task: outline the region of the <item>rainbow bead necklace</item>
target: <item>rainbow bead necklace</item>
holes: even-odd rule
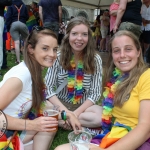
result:
[[[43,95],[43,97],[44,97],[42,102],[41,103],[40,108],[37,112],[37,110],[34,109],[36,108],[31,108],[30,113],[29,111],[28,117],[31,121],[32,120],[38,117],[43,116],[43,111],[46,105],[45,101],[46,103],[46,86],[44,86],[42,91]]]
[[[115,68],[115,70],[114,70],[112,75],[114,76],[110,79],[110,80],[106,85],[104,93],[103,91],[103,95],[104,97],[102,107],[103,105],[102,121],[102,127],[103,131],[110,131],[110,130],[112,126],[112,112],[114,105],[114,95],[117,87],[120,83],[122,81],[128,76],[128,73],[121,74],[121,71],[119,69]]]
[[[83,95],[83,83],[84,75],[83,68],[83,64],[82,60],[79,60],[78,62],[77,69],[76,66],[74,59],[74,55],[73,55],[71,60],[70,62],[71,68],[72,69],[68,70],[68,86],[67,84],[68,92],[68,97],[71,101],[73,104],[77,104],[79,102]]]

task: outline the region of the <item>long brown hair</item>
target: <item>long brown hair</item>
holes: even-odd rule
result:
[[[31,74],[32,82],[32,107],[36,109],[37,110],[39,110],[41,102],[43,101],[44,97],[43,90],[45,86],[43,81],[42,74],[42,69],[41,65],[40,65],[32,54],[30,54],[28,49],[29,43],[34,50],[41,36],[47,35],[52,37],[56,39],[57,39],[57,35],[56,37],[55,33],[48,29],[43,29],[39,31],[35,30],[33,30],[31,34],[28,37],[25,44],[25,48],[23,52],[24,57],[24,61],[28,68]]]
[[[82,55],[83,60],[84,72],[91,74],[94,74],[95,68],[95,63],[94,59],[95,53],[95,45],[96,45],[94,40],[92,36],[92,31],[91,31],[89,22],[83,17],[76,17],[72,19],[71,19],[68,25],[66,30],[66,34],[62,41],[61,48],[60,48],[61,50],[60,63],[65,70],[69,70],[71,66],[70,67],[70,62],[72,55],[71,47],[69,43],[69,39],[70,33],[72,29],[73,28],[78,25],[82,24],[88,27],[88,43],[86,47],[84,49]]]
[[[129,73],[129,75],[125,80],[120,83],[116,90],[114,98],[114,105],[117,106],[121,107],[127,99],[127,98],[130,94],[132,90],[136,85],[141,75],[144,71],[148,69],[148,65],[145,64],[143,60],[141,48],[140,43],[137,37],[132,33],[128,31],[122,30],[123,31],[119,31],[111,38],[110,43],[110,51],[108,59],[107,66],[105,70],[104,83],[105,86],[107,81],[108,82],[110,79],[112,75],[112,73],[115,67],[112,56],[112,44],[113,40],[117,37],[126,36],[130,37],[131,39],[134,43],[137,49],[137,51],[140,51],[140,57],[139,55],[137,63],[134,67]]]

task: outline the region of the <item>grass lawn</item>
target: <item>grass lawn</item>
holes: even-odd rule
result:
[[[51,146],[49,150],[54,150],[55,147],[62,144],[67,143],[68,143],[68,137],[67,139],[68,133],[71,131],[66,131],[60,128],[59,128],[57,133]],[[16,65],[15,62],[15,58],[16,60],[15,54],[9,53],[7,53],[7,63],[8,69],[2,69],[1,71],[2,75],[3,75],[11,68]],[[0,81],[2,80],[3,76],[1,76],[0,77]],[[45,74],[46,70],[44,70],[43,75]]]

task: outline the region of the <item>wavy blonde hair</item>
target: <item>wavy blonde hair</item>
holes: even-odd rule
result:
[[[82,17],[76,17],[72,19],[71,19],[68,24],[66,30],[66,34],[63,39],[62,42],[60,49],[61,50],[60,63],[65,70],[69,70],[71,68],[70,63],[70,61],[72,57],[72,49],[70,45],[69,40],[70,33],[72,29],[73,28],[78,25],[82,24],[86,26],[87,26],[88,30],[88,41],[87,45],[84,49],[81,55],[83,56],[81,57],[83,60],[84,72],[91,74],[94,74],[95,70],[95,64],[94,57],[96,52],[95,49],[96,49],[95,45],[96,45],[94,40],[92,36],[92,32],[90,28],[90,25],[86,18]]]
[[[126,36],[130,37],[134,44],[137,49],[137,51],[140,51],[140,56],[138,57],[138,61],[136,65],[134,67],[129,73],[129,76],[120,83],[116,90],[116,92],[114,98],[114,105],[117,106],[121,107],[124,103],[129,97],[132,90],[136,85],[139,79],[143,72],[147,70],[148,69],[148,65],[145,64],[143,60],[141,47],[138,38],[132,33],[128,31],[122,30],[123,31],[119,31],[111,38],[110,43],[110,51],[108,59],[107,66],[108,69],[106,70],[105,71],[104,85],[106,85],[106,81],[107,83],[110,79],[113,71],[116,66],[114,64],[112,56],[112,44],[113,40],[117,37]]]

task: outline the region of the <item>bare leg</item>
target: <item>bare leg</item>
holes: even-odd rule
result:
[[[30,144],[25,146],[25,150],[48,150],[52,143],[54,137],[56,133],[57,132],[38,132],[38,133],[34,131],[27,131],[26,133],[26,137],[24,138],[23,143],[25,144],[33,140],[33,144]]]
[[[70,144],[68,143],[69,144],[64,144],[59,146],[54,149],[56,150],[70,150]]]
[[[70,144],[68,143],[66,144],[64,144],[56,147],[54,150],[70,150]],[[95,148],[95,149],[99,148],[100,149],[98,145],[92,144],[90,144],[90,148]]]
[[[17,62],[21,63],[20,62],[20,41],[18,40],[13,42],[15,43],[15,49]]]
[[[88,108],[81,114],[80,113],[79,120],[80,122],[83,127],[87,127],[92,128],[100,127],[101,125],[102,108],[103,107],[96,105],[92,105],[92,106]]]
[[[24,146],[24,150],[33,150],[33,144],[28,144],[30,145]]]
[[[100,50],[105,50],[105,43],[106,39],[104,38],[102,38],[100,42]]]
[[[33,142],[33,150],[48,150],[51,145],[53,140],[56,133],[57,132],[38,132],[35,136]]]
[[[150,44],[144,43],[144,55],[145,57],[146,50],[149,48]]]

